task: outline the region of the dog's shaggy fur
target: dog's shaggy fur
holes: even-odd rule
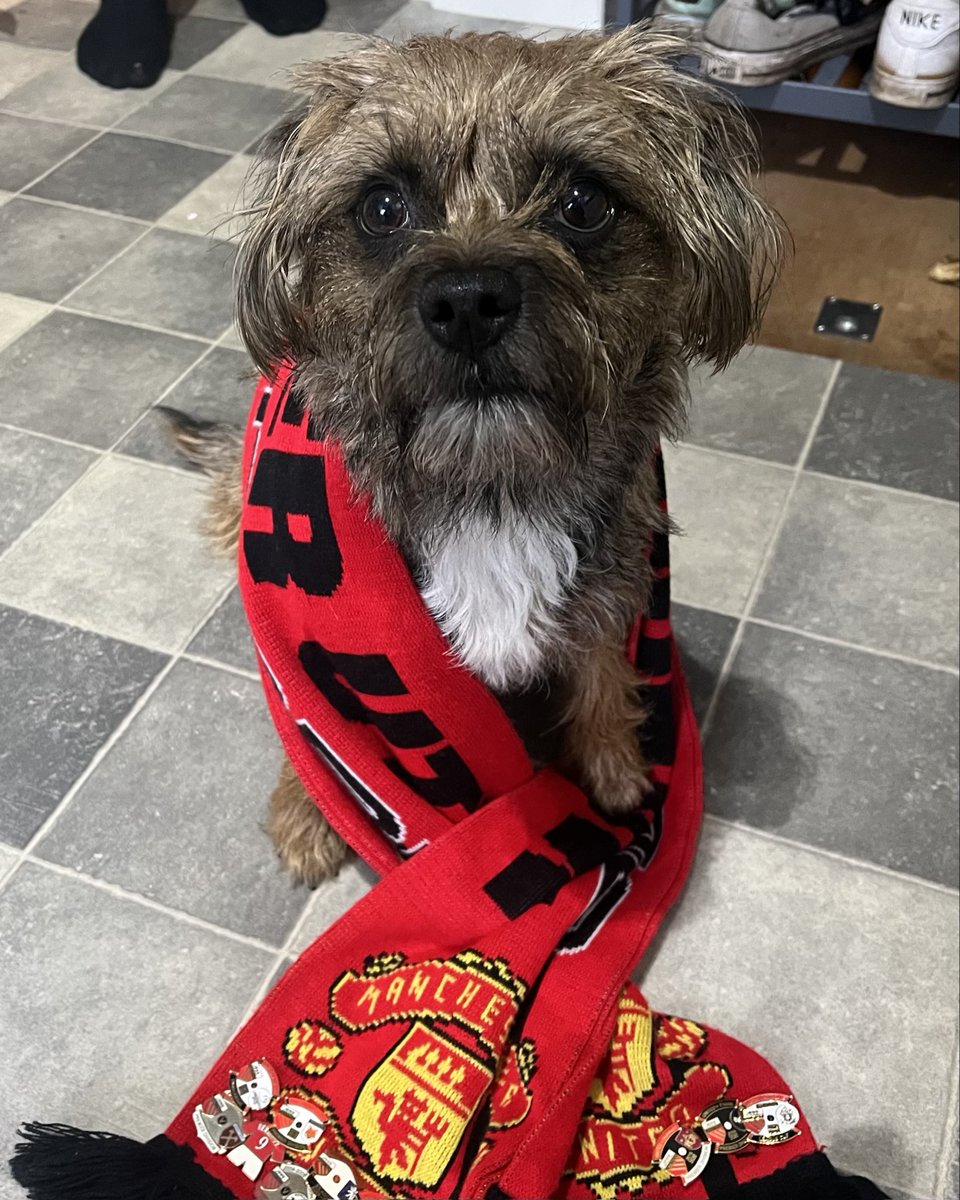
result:
[[[416,38],[400,46],[374,42],[351,57],[304,65],[295,74],[308,102],[274,136],[259,167],[259,193],[239,255],[239,323],[246,344],[261,371],[285,356],[297,362],[297,384],[323,434],[339,441],[356,484],[368,492],[456,653],[493,688],[505,695],[547,683],[561,704],[565,763],[607,811],[629,810],[645,791],[645,769],[635,730],[644,717],[622,648],[629,624],[646,601],[651,576],[644,548],[663,520],[656,503],[654,445],[682,428],[688,361],[726,365],[756,327],[780,252],[778,221],[754,190],[755,146],[742,115],[709,86],[674,69],[682,42],[638,27],[611,38],[583,34],[541,44],[504,35]],[[312,882],[340,864],[319,816],[287,770],[273,800],[271,823],[283,860]],[[452,346],[431,332],[429,312],[452,313],[425,297],[438,280],[478,279],[496,280],[479,303],[499,332],[489,344]],[[193,446],[217,478],[214,530],[227,545],[236,539],[238,500],[236,441]],[[386,225],[369,225],[371,194],[375,219],[384,196]],[[594,196],[583,220],[582,189]]]

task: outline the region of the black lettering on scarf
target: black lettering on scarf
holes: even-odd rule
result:
[[[324,458],[318,455],[300,455],[267,449],[260,454],[248,499],[249,505],[271,508],[273,518],[272,532],[244,531],[243,548],[249,572],[256,583],[269,582],[285,589],[290,581],[311,596],[331,596],[342,580],[343,566],[326,499]]]
[[[396,697],[408,695],[408,691],[388,658],[380,653],[362,655],[330,652],[317,641],[304,641],[299,648],[300,661],[312,682],[345,720],[374,726],[394,749],[426,749],[444,741],[443,734],[422,711],[383,712],[370,707],[359,695]],[[481,788],[464,761],[452,746],[444,745],[424,756],[430,775],[415,774],[391,756],[385,760],[387,767],[419,796],[433,806],[445,807],[457,804],[472,812],[482,800]]]

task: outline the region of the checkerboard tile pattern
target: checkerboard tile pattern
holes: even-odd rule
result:
[[[376,881],[360,864],[311,895],[280,876],[258,819],[278,761],[230,568],[212,558],[197,533],[202,485],[165,444],[155,406],[167,402],[209,419],[243,421],[250,392],[249,366],[232,325],[230,282],[236,199],[255,144],[285,109],[284,66],[348,50],[357,34],[494,28],[411,0],[333,0],[323,30],[281,41],[248,24],[236,0],[199,0],[178,26],[171,69],[147,92],[107,92],[77,73],[71,47],[93,10],[92,0],[20,0],[0,13],[0,724],[0,939],[8,951],[0,978],[0,1058],[19,1087],[0,1091],[0,1161],[5,1159],[18,1118],[34,1114],[148,1136],[164,1123],[249,1006],[302,948]],[[839,1165],[877,1176],[899,1200],[957,1200],[957,391],[948,384],[759,347],[742,355],[723,376],[695,373],[689,437],[667,453],[671,509],[687,535],[675,541],[676,626],[704,736],[708,817],[694,877],[643,977],[653,1002],[714,1023],[760,1047],[794,1083]],[[21,1195],[0,1166],[0,1200]],[[556,32],[500,25],[533,37]]]

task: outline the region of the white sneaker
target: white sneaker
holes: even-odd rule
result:
[[[900,106],[919,109],[934,109],[948,104],[960,82],[960,0],[891,0],[885,13],[875,54],[870,82],[870,92],[876,99]]]

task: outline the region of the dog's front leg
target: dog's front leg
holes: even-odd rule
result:
[[[282,863],[294,878],[312,887],[336,876],[351,851],[346,843],[330,825],[304,787],[288,759],[284,757],[279,780],[270,798],[267,828]]]
[[[565,745],[565,765],[604,811],[613,814],[629,811],[637,806],[650,787],[646,764],[636,733],[646,714],[638,694],[638,675],[624,655],[623,639],[608,636],[577,655],[567,677]]]

